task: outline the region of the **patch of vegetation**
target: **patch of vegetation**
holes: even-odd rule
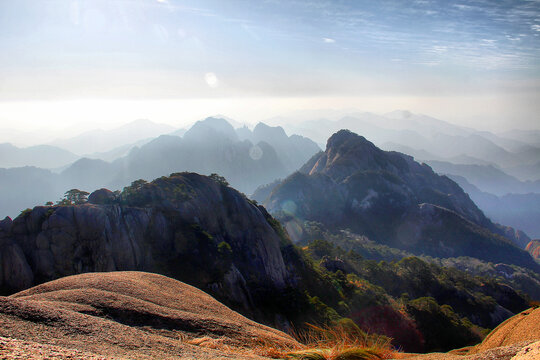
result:
[[[25,209],[20,212],[20,216],[23,216],[24,217],[28,215],[32,212],[32,209],[28,208]]]
[[[57,205],[63,206],[74,205],[78,205],[83,204],[87,202],[87,198],[89,194],[88,192],[77,189],[73,189],[66,191],[63,198],[57,202]]]
[[[216,173],[213,173],[209,175],[209,179],[210,178],[216,182],[226,187],[230,186],[229,185],[229,184],[225,177],[222,176]]]
[[[150,207],[148,206],[161,207],[177,204],[187,200],[191,198],[193,194],[193,190],[187,185],[182,176],[182,173],[174,173],[169,177],[161,177],[151,182],[141,179],[132,182],[130,186],[125,187],[119,196],[120,202],[124,205],[139,207]]]
[[[363,331],[350,320],[339,321],[334,326],[327,326],[321,327],[310,324],[303,330],[292,335],[304,346],[299,349],[285,353],[284,356],[287,359],[303,359],[308,360],[315,359],[346,360],[365,359],[369,360],[380,359],[388,359],[394,356],[394,351],[390,343],[390,339],[383,336],[368,334]]]
[[[328,324],[336,323],[336,313],[343,319],[350,318],[359,326],[394,338],[393,345],[399,345],[410,351],[427,351],[446,350],[465,346],[479,342],[486,333],[488,328],[496,327],[491,315],[498,304],[516,313],[528,307],[527,297],[506,287],[492,278],[476,276],[454,267],[446,267],[400,251],[372,243],[366,239],[357,239],[344,231],[329,238],[334,241],[318,238],[310,241],[299,249],[320,278],[338,294],[332,299],[315,296],[318,286],[311,283],[308,287],[309,306],[317,310],[311,312],[319,315],[319,321]],[[380,258],[389,258],[390,260],[373,260],[359,254],[356,249],[366,254],[375,254]],[[311,233],[325,234],[324,229],[311,222]],[[450,337],[450,332],[458,334]]]
[[[422,333],[428,335],[424,337],[425,347],[431,351],[444,352],[455,348],[455,344],[473,345],[482,341],[481,329],[475,328],[468,319],[459,317],[453,310],[451,306],[447,305],[440,306],[434,298],[430,297],[423,297],[414,300],[407,303],[406,308],[408,313],[411,314]]]

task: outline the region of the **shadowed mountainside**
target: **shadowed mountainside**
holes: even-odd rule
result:
[[[315,156],[298,172],[290,176],[276,186],[266,200],[255,193],[254,198],[263,202],[270,212],[285,222],[295,220],[320,222],[332,230],[349,229],[384,244],[416,253],[442,257],[472,256],[488,261],[510,263],[535,269],[539,267],[528,254],[514,245],[511,232],[504,231],[491,222],[456,183],[444,176],[437,175],[429,166],[415,162],[412,157],[400,153],[382,151],[364,138],[346,130],[340,130],[328,140],[326,151]]]
[[[281,248],[284,239],[277,232],[264,208],[255,206],[235,190],[207,177],[192,173],[184,173],[158,179],[151,183],[141,183],[127,190],[122,204],[89,204],[74,206],[37,207],[12,221],[8,218],[0,223],[1,273],[0,282],[3,293],[23,289],[33,285],[65,276],[84,272],[101,271],[136,270],[157,272],[182,280],[211,291],[217,297],[255,317],[265,317],[259,306],[268,294],[281,294],[287,286],[295,283],[295,277],[285,264]],[[276,319],[264,319],[272,323]]]

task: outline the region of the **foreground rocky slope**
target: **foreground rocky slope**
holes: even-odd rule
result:
[[[192,173],[184,173],[158,179],[151,183],[139,182],[125,190],[121,199],[104,189],[90,197],[95,203],[72,206],[37,207],[12,220],[7,218],[0,223],[0,289],[5,294],[24,289],[36,284],[66,276],[85,272],[135,270],[156,272],[180,279],[207,290],[227,303],[256,318],[265,316],[259,305],[265,301],[268,294],[280,294],[288,286],[294,285],[296,279],[285,265],[281,247],[284,240],[272,226],[272,220],[265,210],[248,201],[244,195],[212,178]]]
[[[401,358],[420,360],[531,360],[535,360],[540,358],[540,308],[535,308],[526,310],[510,318],[501,324],[488,335],[481,343],[476,346],[452,351],[448,353],[437,353],[421,355],[403,355]]]
[[[0,354],[3,358],[70,359],[77,358],[100,359],[151,359],[155,358],[210,359],[262,359],[303,346],[284,333],[251,321],[228,308],[200,290],[185,284],[160,275],[140,272],[113,272],[109,273],[90,273],[67,277],[40,285],[7,297],[0,297]],[[540,352],[540,309],[529,309],[510,318],[495,329],[478,345],[443,353],[418,354],[396,353],[391,357],[396,359],[437,360],[441,359],[462,360],[528,360],[537,359]]]
[[[429,166],[415,162],[412,157],[400,153],[382,151],[364,138],[346,130],[340,130],[328,140],[326,151],[314,156],[302,169],[275,186],[269,196],[265,198],[269,191],[264,189],[254,195],[255,200],[262,201],[269,211],[283,221],[308,221],[321,223],[329,229],[337,230],[348,229],[383,244],[420,254],[442,257],[472,256],[486,261],[510,263],[538,270],[538,266],[527,253],[513,244],[513,232],[498,227],[489,220],[458,185],[447,177],[436,175]]]
[[[298,345],[291,337],[281,332],[254,322],[233,311],[198,289],[175,280],[160,275],[140,272],[115,272],[111,273],[92,273],[67,277],[35,287],[8,297],[0,297],[0,344],[3,344],[0,355],[8,357],[18,352],[30,357],[32,349],[40,347],[46,352],[60,357],[66,354],[81,358],[98,356],[147,359],[159,358],[206,359],[232,359],[259,358],[256,351],[262,349],[263,345],[279,348],[293,348]]]

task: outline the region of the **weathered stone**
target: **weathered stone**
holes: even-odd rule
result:
[[[116,195],[111,191],[107,189],[103,188],[102,188],[91,193],[88,198],[88,202],[94,204],[113,204],[116,199]]]
[[[224,301],[239,304],[248,312],[256,307],[253,299],[262,298],[261,289],[272,293],[292,284],[294,278],[286,268],[280,247],[281,238],[267,220],[268,214],[247,200],[244,195],[207,177],[191,173],[185,173],[168,179],[166,184],[148,186],[147,191],[154,192],[147,198],[158,199],[155,203],[134,207],[120,204],[102,205],[90,203],[74,206],[37,207],[15,219],[12,224],[8,218],[0,224],[4,238],[0,244],[0,288],[4,293],[24,289],[35,284],[78,273],[123,270],[137,270],[161,273],[205,288]],[[217,245],[223,242],[229,245],[231,252],[229,260],[220,260]],[[198,267],[191,269],[185,267],[185,261],[194,261]],[[177,242],[182,239],[186,243],[182,248]],[[215,254],[206,256],[211,249],[215,249]],[[179,189],[186,193],[179,196]],[[208,279],[202,275],[206,270]],[[174,187],[167,187],[174,181]]]

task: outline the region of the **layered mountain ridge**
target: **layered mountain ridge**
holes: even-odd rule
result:
[[[163,135],[132,147],[126,155],[111,162],[98,159],[81,158],[58,173],[43,169],[27,167],[21,168],[0,169],[0,196],[4,200],[0,205],[0,214],[13,216],[22,210],[35,204],[58,200],[67,189],[76,188],[90,191],[97,188],[121,189],[137,179],[151,180],[162,175],[180,171],[191,171],[208,175],[215,172],[225,176],[234,187],[245,193],[252,193],[258,186],[286,176],[297,169],[314,154],[320,150],[312,140],[295,135],[287,136],[282,128],[268,126],[261,123],[256,126],[253,132],[241,128],[236,131],[226,119],[209,117],[194,124],[182,137],[175,135]],[[41,189],[37,189],[34,181],[25,181],[34,177],[40,179]],[[130,133],[128,129],[122,132],[123,137]],[[120,149],[124,153],[128,149]]]
[[[277,185],[266,199],[254,195],[255,199],[263,202],[270,212],[287,222],[296,219],[319,222],[332,229],[350,229],[384,244],[416,253],[442,257],[473,256],[487,261],[512,263],[538,270],[538,266],[526,252],[516,247],[511,240],[515,240],[513,234],[502,230],[490,221],[459,186],[447,177],[437,175],[428,165],[416,163],[412,157],[400,153],[382,151],[364,138],[347,130],[341,130],[328,139],[326,151],[316,155],[301,168],[300,172],[293,174]]]

